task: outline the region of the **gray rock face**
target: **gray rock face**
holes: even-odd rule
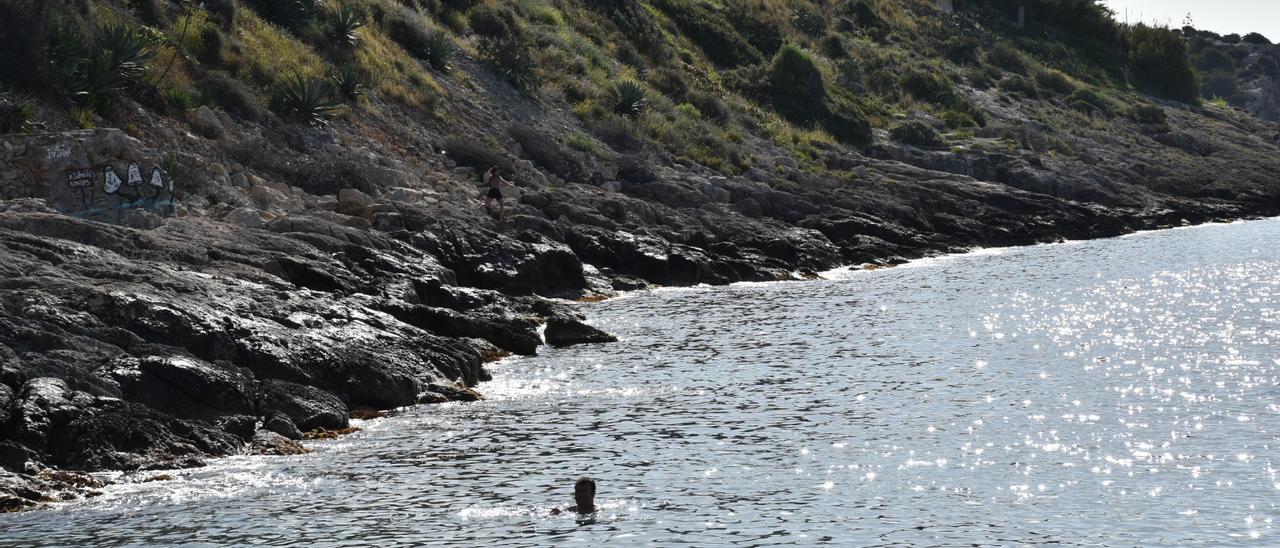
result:
[[[218,139],[222,138],[226,131],[222,123],[218,118],[217,114],[206,106],[201,106],[194,112],[194,125],[201,135],[211,139]]]
[[[287,416],[298,429],[305,432],[319,428],[332,429],[346,428],[348,424],[349,409],[341,400],[329,393],[310,386],[278,380],[268,380],[260,383],[258,407],[266,412],[280,412]]]

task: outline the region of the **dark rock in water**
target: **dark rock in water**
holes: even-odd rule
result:
[[[262,429],[279,434],[289,439],[296,440],[302,439],[303,435],[301,431],[288,416],[281,412],[277,411],[269,414],[263,422]]]
[[[80,408],[72,420],[52,432],[49,441],[49,464],[84,470],[116,469],[125,470],[153,467],[179,467],[201,456],[222,456],[237,453],[244,443],[239,438],[200,422],[181,420],[140,405],[113,399],[97,399]]]
[[[225,362],[208,362],[195,358],[180,350],[166,349],[165,355],[151,355],[138,358],[124,356],[114,361],[110,368],[125,397],[179,417],[190,418],[204,418],[226,414],[254,414],[254,381],[251,375]]]
[[[251,440],[257,427],[257,421],[253,416],[243,415],[233,415],[220,418],[215,422],[218,428],[237,437],[246,442]]]
[[[298,429],[304,432],[319,428],[336,429],[347,428],[349,421],[349,409],[339,398],[325,391],[310,386],[279,380],[261,381],[258,408],[264,412],[283,412]]]
[[[420,405],[424,405],[446,403],[450,401],[448,397],[438,392],[428,390],[420,394],[419,394],[417,402]]]
[[[249,452],[255,455],[296,455],[311,452],[300,443],[275,432],[264,430],[258,430],[252,437]]]
[[[469,402],[483,400],[484,396],[474,389],[464,387],[436,384],[430,384],[428,388],[427,394],[433,393],[441,395],[448,401],[465,401]],[[428,400],[434,399],[428,396]],[[432,403],[440,403],[438,402],[429,402]]]
[[[545,336],[547,343],[556,347],[564,347],[581,344],[617,342],[616,337],[576,319],[564,317],[554,317],[547,321]]]
[[[11,440],[0,441],[0,469],[7,470],[13,472],[23,472],[27,467],[27,462],[39,462],[41,458],[39,454],[26,447]]]

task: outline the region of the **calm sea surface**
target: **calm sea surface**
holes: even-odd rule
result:
[[[363,431],[337,441],[314,443],[310,456],[225,459],[203,469],[176,472],[177,481],[116,484],[104,497],[47,511],[0,516],[0,545],[365,544],[544,545],[548,544],[763,545],[826,543],[834,545],[1280,545],[1280,220],[1137,234],[1117,239],[979,252],[877,271],[829,273],[830,280],[644,292],[585,307],[593,322],[621,336],[619,344],[558,350],[494,365],[495,381],[481,386],[489,401],[409,409],[393,418],[362,422]],[[570,505],[573,480],[583,473],[597,478],[603,510],[591,521],[550,514],[552,507]]]

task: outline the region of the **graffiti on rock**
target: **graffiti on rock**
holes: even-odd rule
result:
[[[99,169],[71,169],[66,172],[68,188],[79,195],[80,210],[69,213],[84,217],[99,217],[114,210],[141,208],[165,215],[173,213],[173,182],[159,166],[153,166],[145,178],[143,166],[137,161],[128,164],[123,178],[113,165],[100,166],[101,179],[94,177]],[[97,195],[100,187],[102,195]]]

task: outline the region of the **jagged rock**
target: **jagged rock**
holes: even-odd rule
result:
[[[441,395],[448,401],[477,401],[485,399],[483,395],[471,388],[457,386],[437,384],[432,384],[428,386],[427,393],[433,393]]]
[[[223,219],[225,222],[246,228],[255,229],[262,229],[266,227],[267,221],[262,211],[258,209],[246,207],[240,207],[229,211]]]
[[[249,452],[255,455],[269,455],[280,456],[305,454],[311,452],[300,443],[278,433],[266,430],[258,430],[252,437]]]
[[[616,337],[573,318],[553,317],[547,323],[544,335],[548,344],[558,347],[564,347],[581,344],[616,342]]]
[[[372,204],[372,198],[359,190],[348,188],[344,188],[339,191],[336,207],[336,211],[343,214],[353,216],[360,217],[365,216],[367,208]]]
[[[258,408],[266,412],[278,411],[284,413],[298,429],[304,432],[319,428],[336,429],[346,428],[349,424],[349,409],[339,398],[327,392],[310,386],[279,380],[267,380],[261,382],[258,403]]]
[[[219,139],[223,137],[225,133],[225,129],[222,123],[214,112],[206,106],[201,105],[195,112],[193,119],[195,127],[201,135],[211,139]]]
[[[283,436],[288,439],[295,440],[302,439],[303,434],[288,416],[279,411],[275,411],[268,414],[262,426],[264,430]]]

